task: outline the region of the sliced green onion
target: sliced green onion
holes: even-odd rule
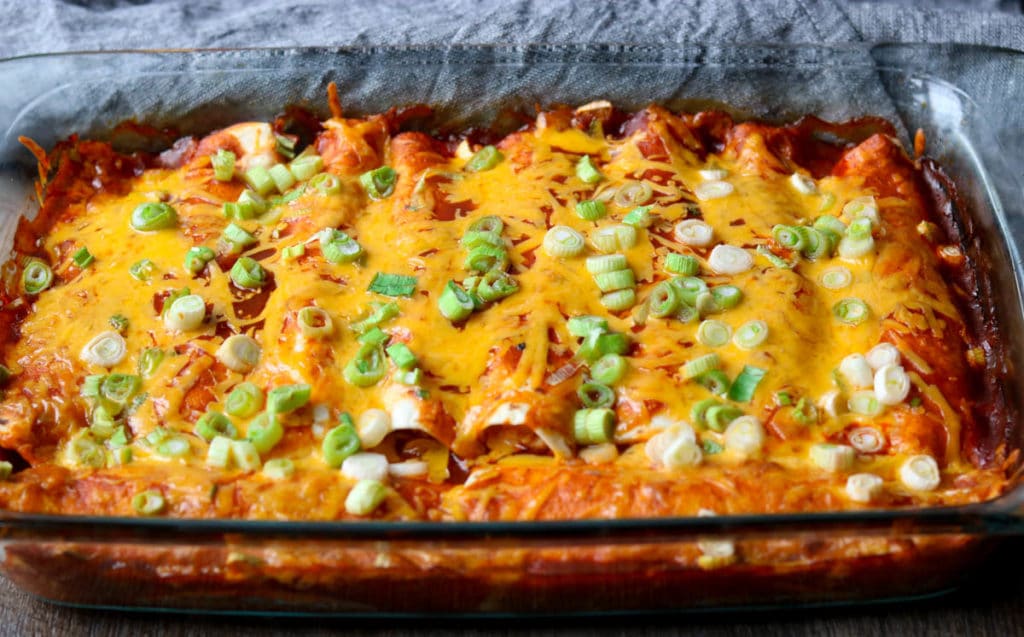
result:
[[[698,328],[696,336],[697,340],[702,344],[709,347],[720,347],[728,343],[732,335],[732,331],[729,325],[717,320],[711,319],[702,321]]]
[[[210,443],[207,451],[206,464],[211,467],[221,468],[223,469],[227,467],[231,459],[232,446],[233,440],[222,436],[217,436]]]
[[[519,287],[515,279],[505,272],[498,270],[491,270],[484,275],[477,286],[476,292],[483,301],[488,302],[496,301],[511,295],[518,291]]]
[[[700,201],[706,201],[726,197],[734,192],[734,187],[731,183],[723,181],[714,180],[704,182],[696,186],[693,190],[695,197]]]
[[[813,228],[802,228],[805,239],[805,246],[803,252],[805,256],[811,259],[816,259],[827,255],[831,250],[831,242],[824,232]]]
[[[649,200],[653,194],[653,190],[648,183],[641,181],[631,181],[625,183],[615,191],[614,198],[614,202],[618,207],[623,208],[630,206],[637,206],[643,204]]]
[[[398,370],[394,377],[395,380],[400,383],[406,385],[415,386],[420,384],[422,380],[422,371],[418,367],[410,370]]]
[[[832,309],[833,314],[840,322],[850,325],[858,325],[866,321],[870,314],[869,308],[865,302],[858,298],[853,297],[843,299],[836,303]]]
[[[82,247],[72,255],[72,260],[80,269],[84,269],[95,261],[95,257],[90,252],[87,247]]]
[[[779,224],[773,227],[772,232],[773,238],[777,244],[784,248],[796,251],[802,250],[805,246],[805,235],[796,227]]]
[[[818,419],[818,411],[816,406],[805,398],[800,398],[793,410],[792,414],[794,419],[798,422],[805,425],[809,425],[817,423]]]
[[[306,405],[310,398],[311,387],[307,384],[291,384],[276,387],[270,390],[267,396],[267,412],[273,414],[285,413],[293,411]]]
[[[670,282],[664,281],[656,286],[653,290],[648,300],[649,306],[649,311],[651,315],[660,318],[672,315],[676,312],[682,302],[681,295],[677,287]]]
[[[258,242],[257,238],[240,226],[232,222],[224,230],[221,237],[221,243],[225,245],[226,250],[232,253],[236,253],[240,252],[245,248]]]
[[[730,389],[731,383],[727,375],[719,369],[713,369],[698,376],[695,380],[713,394],[720,396],[726,395]]]
[[[593,161],[589,155],[585,155],[576,163],[576,174],[579,179],[588,184],[593,184],[598,182],[604,177],[594,164]]]
[[[614,403],[616,398],[614,390],[606,385],[596,382],[584,382],[577,390],[577,395],[585,408],[604,408],[611,407]]]
[[[573,336],[580,337],[586,337],[592,332],[596,331],[601,332],[607,331],[609,326],[607,320],[602,317],[585,315],[569,318],[567,322],[567,329]]]
[[[215,258],[215,254],[213,250],[205,246],[194,246],[187,251],[184,260],[184,267],[193,274],[197,274],[205,268],[208,262]]]
[[[636,229],[631,226],[623,224],[617,224],[600,228],[590,234],[591,241],[598,250],[605,253],[610,253],[631,248],[636,244],[637,237]]]
[[[743,415],[743,411],[733,406],[717,404],[707,407],[704,417],[705,423],[709,429],[718,432],[723,432],[730,423]]]
[[[590,274],[596,275],[624,269],[628,268],[628,262],[625,256],[620,254],[612,254],[608,255],[604,255],[589,257],[585,261],[586,268]]]
[[[778,268],[788,269],[792,269],[793,265],[780,257],[771,252],[771,251],[766,245],[758,245],[755,252],[764,257],[774,266]]]
[[[840,472],[848,470],[852,467],[855,459],[856,451],[850,446],[825,443],[817,443],[812,446],[809,453],[812,463],[818,467],[830,472]]]
[[[577,443],[583,445],[600,444],[610,442],[614,431],[615,414],[611,409],[605,408],[579,409],[574,415],[574,436]]]
[[[380,381],[386,373],[386,368],[383,349],[378,345],[367,344],[362,346],[355,357],[347,363],[343,370],[343,375],[347,382],[358,387],[369,387]]]
[[[628,364],[625,358],[618,354],[611,353],[603,356],[590,366],[590,372],[592,377],[597,383],[601,383],[605,385],[613,385],[621,380],[625,375],[628,369]]]
[[[255,260],[247,256],[243,256],[237,260],[230,270],[230,277],[233,283],[240,288],[255,289],[262,287],[266,281],[267,274],[264,268]]]
[[[260,414],[249,423],[247,427],[246,437],[261,455],[267,453],[273,449],[283,437],[284,430],[276,414],[268,411]]]
[[[177,225],[178,219],[175,209],[168,204],[161,202],[149,202],[138,205],[132,212],[130,223],[135,230],[142,231],[153,231],[170,228]]]
[[[136,262],[129,268],[130,275],[137,280],[144,282],[149,281],[156,270],[155,262],[147,258]]]
[[[244,190],[239,196],[237,202],[243,212],[238,218],[243,219],[249,219],[267,212],[270,206],[268,201],[252,190]]]
[[[394,190],[397,179],[397,173],[391,168],[387,166],[381,166],[381,167],[368,171],[359,176],[359,180],[364,190],[371,199],[378,200],[385,198],[391,195]]]
[[[723,285],[714,287],[710,291],[718,308],[726,309],[730,309],[739,304],[743,297],[742,291],[738,287],[730,285]]]
[[[189,455],[191,451],[191,445],[186,437],[178,435],[172,435],[167,437],[158,444],[155,451],[162,456],[172,458],[179,458]]]
[[[387,488],[380,481],[371,479],[361,479],[352,489],[347,496],[345,502],[346,512],[352,515],[363,516],[368,515],[378,508],[387,496]]]
[[[115,433],[116,425],[113,414],[102,404],[95,406],[89,417],[89,433],[95,438],[99,440],[107,440]]]
[[[261,196],[265,196],[271,192],[275,187],[275,183],[267,168],[260,166],[253,166],[246,170],[244,177],[245,181],[255,192]]]
[[[875,244],[873,237],[869,236],[860,239],[856,239],[849,237],[844,237],[840,242],[838,246],[838,252],[841,257],[845,259],[855,259],[866,255],[873,251]]]
[[[637,228],[646,228],[650,226],[652,222],[650,211],[654,206],[638,206],[625,215],[622,222]]]
[[[714,398],[708,398],[697,402],[691,409],[690,417],[694,424],[700,426],[707,426],[706,413],[711,407],[720,405],[720,402]]]
[[[685,276],[692,276],[697,274],[699,270],[699,262],[696,257],[674,253],[670,253],[666,255],[664,262],[664,269],[668,272]]]
[[[236,161],[236,155],[231,151],[224,149],[219,149],[214,155],[210,156],[210,160],[214,174],[214,179],[221,182],[227,182],[233,179]]]
[[[710,291],[698,293],[695,303],[695,309],[699,317],[702,317],[711,314],[717,313],[723,310],[717,303]]]
[[[330,227],[319,234],[319,242],[322,253],[325,259],[332,263],[348,263],[356,260],[364,253],[361,245],[344,232]]]
[[[125,430],[125,427],[122,426],[117,428],[107,441],[108,445],[112,448],[117,448],[125,446],[128,444],[128,437]]]
[[[465,261],[464,265],[467,269],[476,271],[481,273],[485,273],[495,269],[504,270],[508,263],[508,255],[505,249],[489,245],[480,245],[470,251]]]
[[[607,212],[604,202],[599,200],[586,200],[580,202],[575,205],[575,212],[579,218],[590,221],[595,221],[604,217]]]
[[[688,362],[682,367],[682,372],[685,379],[694,379],[711,370],[717,369],[720,365],[720,357],[715,353],[709,353]]]
[[[84,378],[80,391],[80,396],[87,398],[98,398],[100,394],[100,386],[106,375],[97,374],[95,375],[89,375]]]
[[[506,246],[500,232],[488,231],[467,231],[460,241],[461,245],[468,249],[475,248],[482,245],[486,245],[500,248]],[[563,228],[566,226],[557,226],[554,228]],[[548,235],[552,232],[549,230]]]
[[[474,309],[473,301],[463,288],[453,281],[449,281],[440,296],[438,302],[439,310],[444,317],[452,322],[459,322],[464,320],[470,316]]]
[[[724,447],[720,444],[714,440],[710,439],[702,440],[702,447],[705,454],[710,455],[714,455],[722,453],[724,451]]]
[[[378,327],[374,327],[360,335],[357,339],[361,344],[380,345],[387,341],[390,337],[389,335]]]
[[[344,420],[336,427],[327,432],[323,440],[321,449],[324,460],[329,467],[339,468],[347,458],[360,451],[361,443],[356,429],[350,420]]]
[[[106,331],[97,335],[84,346],[79,355],[82,360],[88,363],[109,368],[115,366],[125,358],[127,345],[124,338],[119,333],[112,331]]]
[[[262,471],[265,476],[274,480],[284,480],[291,477],[294,473],[295,469],[294,462],[287,458],[276,458],[267,461],[263,466]]]
[[[877,398],[874,391],[868,390],[856,392],[850,396],[847,406],[850,412],[857,414],[871,417],[879,415],[883,411],[884,407]]]
[[[696,306],[697,298],[703,293],[707,292],[708,288],[707,284],[702,280],[696,277],[676,277],[669,282],[679,290],[680,297],[683,303],[692,306]]]
[[[273,180],[276,188],[279,192],[284,193],[296,183],[296,179],[288,167],[283,164],[278,164],[271,167],[267,172]]]
[[[392,360],[397,367],[402,370],[408,370],[416,366],[418,362],[417,358],[406,344],[399,342],[391,345],[386,348],[386,353]]]
[[[228,394],[224,404],[225,411],[230,415],[241,418],[248,418],[258,413],[263,406],[265,398],[264,393],[258,386],[250,382],[241,382]]]
[[[315,188],[320,193],[324,195],[332,195],[340,193],[342,189],[342,185],[340,179],[336,176],[328,172],[324,172],[314,176],[309,182],[309,185]]]
[[[261,459],[258,451],[250,441],[244,440],[231,440],[230,447],[231,458],[238,467],[240,469],[244,471],[255,471],[261,467]]]
[[[414,293],[416,288],[417,278],[413,276],[377,272],[366,290],[386,296],[396,297],[398,296],[409,297]]]
[[[106,407],[111,410],[113,415],[117,415],[141,389],[142,381],[140,377],[135,375],[117,373],[104,376],[99,388],[99,397],[103,400]]]
[[[473,155],[467,162],[464,167],[467,172],[482,172],[490,170],[497,166],[504,158],[503,154],[492,145],[489,145],[482,148]]]
[[[830,231],[840,235],[844,235],[847,229],[846,225],[836,217],[831,215],[824,215],[815,220],[813,227],[822,231]]]
[[[599,355],[616,354],[622,355],[628,352],[630,341],[627,335],[620,333],[601,333],[596,338],[596,348]]]
[[[39,259],[30,259],[25,264],[22,274],[22,287],[26,294],[38,294],[50,287],[53,279],[53,273],[49,266]]]
[[[370,304],[373,309],[369,316],[353,323],[349,326],[355,333],[362,333],[378,325],[399,315],[400,311],[398,304],[394,302],[381,303],[375,302]]]
[[[261,344],[251,337],[240,333],[227,337],[215,353],[216,358],[229,369],[238,373],[248,373],[258,364],[262,351]]]
[[[305,245],[300,243],[295,245],[284,247],[281,251],[281,258],[285,261],[293,261],[305,255],[306,250]]]
[[[749,402],[752,398],[756,388],[768,371],[754,366],[745,365],[741,372],[732,383],[728,393],[728,398],[736,402]]]
[[[308,306],[301,309],[297,314],[297,321],[303,335],[307,338],[319,339],[329,337],[333,332],[333,322],[330,315],[323,309],[313,306]]]
[[[292,159],[295,157],[295,153],[297,141],[293,137],[275,133],[274,137],[276,141],[275,147],[275,151],[288,159]]]
[[[547,231],[543,240],[543,246],[546,252],[551,256],[557,258],[578,256],[584,249],[584,237],[577,231],[569,227],[560,225],[553,227]]]
[[[195,429],[195,433],[208,442],[218,435],[234,439],[237,435],[237,430],[231,421],[222,413],[215,411],[208,411],[196,421]]]
[[[476,220],[469,226],[468,230],[475,232],[486,232],[501,233],[504,228],[504,224],[500,217],[493,215],[488,215]]]
[[[851,222],[847,229],[846,236],[854,240],[863,239],[871,236],[873,226],[870,218],[864,217],[859,217]]]
[[[615,312],[625,310],[633,307],[636,303],[636,297],[634,289],[624,289],[605,294],[601,297],[600,301],[603,306],[610,311]]]
[[[713,248],[708,258],[708,265],[715,273],[733,275],[745,272],[753,267],[753,258],[747,250],[735,246],[724,244],[719,244]]]
[[[165,357],[164,351],[158,348],[146,348],[140,355],[137,366],[139,375],[145,379],[151,378],[156,372]]]
[[[636,284],[634,272],[630,269],[624,269],[615,271],[602,273],[594,275],[594,279],[599,289],[603,292],[612,292],[618,290],[634,288]]]
[[[745,323],[738,328],[733,339],[735,344],[742,349],[752,349],[757,347],[763,343],[767,338],[769,332],[767,324],[761,320],[752,320]]]
[[[137,494],[132,499],[132,506],[135,511],[141,515],[149,516],[161,513],[166,507],[166,501],[163,495],[157,490],[150,489]]]
[[[322,171],[324,165],[323,160],[319,155],[302,155],[293,160],[289,165],[289,170],[296,181],[303,182],[307,181]]]
[[[851,271],[847,268],[842,266],[838,266],[825,270],[822,274],[820,280],[823,287],[832,290],[839,290],[849,286],[852,282],[853,278]]]

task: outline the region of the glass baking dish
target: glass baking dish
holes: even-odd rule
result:
[[[18,585],[45,599],[64,604],[137,609],[386,616],[436,614],[562,614],[818,605],[928,596],[954,588],[1008,535],[1021,532],[1024,486],[1018,485],[996,500],[962,507],[762,516],[524,523],[350,523],[106,518],[0,513],[0,569]],[[974,227],[969,247],[991,285],[988,321],[998,323],[1006,348],[1005,394],[1011,418],[992,435],[1015,450],[1024,446],[1018,421],[1024,390],[1015,372],[1024,362],[1021,245],[1024,229],[1020,166],[1024,166],[1024,113],[1005,78],[1024,75],[1024,55],[982,47],[921,45],[807,46],[602,45],[573,47],[533,46],[222,50],[91,53],[34,56],[0,61],[0,121],[8,124],[0,143],[0,237],[8,246],[18,217],[32,214],[35,162],[16,138],[27,135],[46,148],[71,134],[113,140],[122,149],[169,145],[177,135],[200,134],[242,119],[271,119],[284,105],[298,104],[325,115],[327,83],[336,80],[346,112],[369,113],[420,102],[437,107],[437,121],[457,129],[477,123],[501,127],[509,112],[555,103],[579,104],[602,98],[631,110],[655,101],[675,109],[725,108],[739,117],[789,121],[809,113],[834,121],[875,114],[896,123],[907,146],[916,129],[926,133],[929,153],[952,175]],[[771,560],[704,570],[683,559],[702,542],[725,540],[770,550]],[[816,557],[816,546],[849,547],[843,558]]]

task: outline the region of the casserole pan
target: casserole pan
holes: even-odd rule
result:
[[[996,500],[965,507],[795,515],[535,523],[328,523],[117,519],[1,513],[5,572],[22,587],[53,601],[94,606],[256,612],[379,614],[609,612],[854,601],[925,595],[948,589],[990,550],[997,536],[1018,530],[1019,488]],[[835,121],[873,114],[900,125],[905,144],[918,128],[959,189],[962,211],[973,224],[969,249],[992,288],[983,293],[992,303],[983,321],[998,326],[1006,348],[1008,421],[997,437],[1014,449],[1020,448],[1013,370],[1021,354],[1013,337],[1021,328],[1020,262],[1015,238],[1021,222],[1020,190],[1011,143],[1021,119],[1000,76],[1021,70],[1017,53],[982,49],[902,46],[848,47],[608,47],[502,47],[141,52],[40,56],[4,61],[0,73],[12,90],[0,108],[8,128],[1,142],[3,238],[9,241],[18,216],[31,214],[33,159],[17,143],[25,135],[47,148],[71,134],[114,141],[120,149],[167,147],[178,134],[201,134],[241,119],[267,119],[288,103],[322,112],[327,83],[337,81],[342,102],[358,113],[378,112],[400,104],[426,103],[437,107],[437,120],[457,129],[481,123],[502,128],[509,113],[552,102],[581,103],[602,98],[631,110],[653,101],[677,110],[726,106],[736,117],[788,121],[808,112]],[[699,543],[726,540],[772,548],[772,562],[704,571],[674,561]],[[812,547],[849,541],[854,560],[815,554]]]

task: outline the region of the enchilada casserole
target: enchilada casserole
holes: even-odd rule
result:
[[[20,226],[3,276],[4,396],[0,408],[0,445],[7,453],[0,505],[14,511],[94,515],[309,520],[364,519],[454,521],[620,518],[796,512],[954,504],[988,500],[1005,490],[1010,454],[999,438],[987,374],[997,350],[975,324],[972,264],[933,197],[925,164],[908,155],[885,124],[836,126],[809,117],[791,126],[735,122],[724,113],[675,114],[657,106],[626,114],[603,102],[545,111],[510,135],[410,131],[422,107],[361,118],[344,117],[335,99],[332,118],[319,122],[292,111],[271,123],[243,122],[200,138],[183,138],[161,154],[121,154],[104,142],[71,139],[47,154],[30,143],[40,160],[40,213]],[[708,543],[692,556],[707,567],[744,559],[722,543]]]

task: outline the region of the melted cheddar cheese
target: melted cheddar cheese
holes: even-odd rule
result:
[[[372,515],[397,519],[549,519],[814,510],[977,501],[999,493],[1005,476],[961,448],[965,429],[975,425],[966,353],[973,344],[933,245],[915,229],[931,217],[913,161],[885,134],[822,151],[793,130],[750,124],[711,127],[653,106],[631,117],[618,134],[606,134],[591,111],[555,111],[495,144],[503,159],[487,171],[466,170],[478,143],[446,144],[421,133],[397,132],[387,117],[327,120],[310,147],[342,185],[333,195],[299,182],[256,219],[232,221],[257,237],[241,254],[259,262],[268,275],[260,289],[241,289],[228,274],[236,258],[219,239],[229,223],[222,208],[243,193],[242,169],[285,163],[268,124],[245,122],[184,146],[177,161],[140,161],[114,179],[100,169],[117,156],[108,148],[61,159],[70,173],[59,196],[48,190],[35,246],[17,255],[8,270],[16,273],[30,254],[52,265],[55,283],[39,295],[26,295],[8,275],[8,309],[19,312],[4,358],[13,375],[0,411],[0,443],[30,465],[0,486],[1,504],[23,510],[125,514],[135,494],[156,489],[175,517],[346,518],[345,498],[358,478],[327,464],[322,439],[343,417],[378,409],[389,413],[390,434],[362,451],[383,455],[389,464],[427,463],[415,476],[392,471],[385,501]],[[275,477],[252,467],[210,466],[207,441],[195,433],[196,420],[209,411],[223,412],[230,391],[244,380],[266,391],[286,385],[309,385],[309,403],[279,417],[285,433],[259,460],[291,459],[295,472]],[[615,424],[610,445],[588,450],[573,435],[578,386],[589,376],[566,322],[576,316],[601,316],[611,332],[629,336],[628,371],[613,387]],[[452,323],[438,309],[447,282],[470,278],[461,241],[475,222],[490,215],[503,221],[502,239],[518,291]],[[107,460],[88,467],[76,453],[76,441],[91,434],[93,402],[80,394],[87,375],[137,374],[141,353],[153,347],[166,354],[118,422],[126,434],[131,460],[100,438]],[[730,380],[749,365],[765,372],[749,400],[716,399],[750,417],[764,436],[754,450],[693,419],[693,406],[714,395],[681,371],[687,363],[713,352]],[[586,265],[594,231],[618,223],[638,204],[649,205],[652,222],[623,253],[636,280],[636,308],[610,313]],[[669,252],[696,257],[707,286],[733,285],[743,292],[739,304],[692,321],[644,316],[653,289],[674,277],[663,266]],[[826,213],[849,225],[857,217],[853,201],[871,201],[878,212],[870,251],[858,257],[807,257],[772,238],[775,226],[809,226]],[[895,345],[909,393],[873,416],[848,409],[852,390],[837,372],[846,356],[867,353],[882,342]],[[344,368],[364,347],[352,327],[385,302],[398,304],[398,315],[380,324],[391,344],[404,343],[416,355],[419,383],[406,385],[392,362],[381,381],[364,388],[347,381]],[[701,319],[721,320],[734,332],[750,321],[764,321],[769,336],[757,347],[709,346],[696,337]],[[170,330],[159,311],[168,296],[186,287],[208,304],[204,323],[193,331]],[[80,353],[116,316],[127,319],[125,356],[109,368],[90,363]],[[217,350],[230,334],[247,334],[261,346],[257,364],[242,374],[225,365]],[[138,205],[159,200],[175,208],[175,227],[141,233],[128,222]],[[331,263],[320,250],[320,231],[341,229],[365,251],[355,263]],[[586,251],[575,257],[554,257],[542,247],[546,232],[558,224],[588,236]],[[825,466],[816,454],[835,444],[849,449],[851,432],[865,426],[881,437],[875,450],[860,445],[839,468]],[[733,275],[716,272],[711,250],[721,244],[747,251],[754,265]],[[678,467],[661,459],[659,442],[692,435],[698,458]],[[371,199],[359,176],[382,165],[398,173],[392,194]],[[307,305],[325,310],[334,328],[327,337],[306,337],[296,316]],[[915,488],[903,474],[910,458],[929,457],[939,469],[938,484]],[[379,272],[416,278],[413,294],[391,297],[370,291]],[[714,230],[711,245],[682,244],[673,228],[685,219],[700,219]],[[239,163],[232,181],[214,180],[210,156],[222,149],[235,153]],[[868,319],[852,326],[836,319],[835,304],[852,297],[867,305]],[[878,475],[884,485],[866,500],[849,495],[850,474]],[[821,151],[828,167],[800,165],[779,138]],[[206,245],[218,254],[196,275],[183,266],[187,250]],[[700,200],[695,194],[711,170],[732,189],[727,195]],[[188,452],[171,456],[159,453],[153,432],[187,440]],[[650,198],[618,206],[615,192],[638,183],[650,188]],[[576,213],[577,202],[605,200],[607,216],[588,222]],[[822,286],[823,275],[841,265],[852,277],[842,290]],[[603,177],[590,184],[576,173],[582,156],[589,156]],[[143,257],[155,265],[149,280],[135,280],[128,270]],[[253,417],[231,418],[238,440],[246,440]],[[82,269],[71,256],[84,246],[96,260]],[[300,244],[305,254],[288,260],[282,251]],[[803,176],[814,188],[797,188],[793,174]]]

